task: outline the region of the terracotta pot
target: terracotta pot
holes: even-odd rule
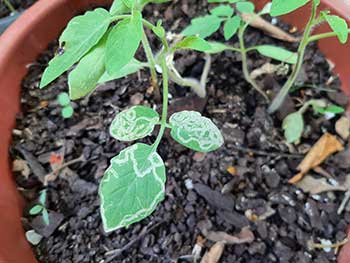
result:
[[[93,5],[103,5],[112,1],[106,0],[40,0],[23,14],[0,38],[0,87],[1,91],[0,100],[0,209],[0,263],[32,263],[36,262],[30,247],[25,238],[21,223],[21,218],[23,205],[19,194],[16,188],[11,172],[8,150],[11,138],[11,133],[15,123],[15,115],[19,112],[20,90],[21,81],[27,71],[26,66],[35,60],[40,53],[45,50],[48,44],[58,36],[71,17]],[[346,62],[350,55],[350,46],[339,45],[337,39],[334,38],[320,42],[321,50],[336,64],[336,70],[340,75],[345,93],[349,93],[350,77],[350,63]],[[350,13],[350,6],[346,6],[345,1],[323,0],[323,6],[333,10],[344,17]],[[285,17],[285,20],[298,26],[302,26],[308,14],[305,10]],[[327,30],[326,26],[322,26],[317,31],[323,31]],[[258,6],[262,6],[264,1],[256,1]]]

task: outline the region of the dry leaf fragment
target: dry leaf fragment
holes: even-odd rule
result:
[[[224,242],[217,242],[212,246],[208,252],[206,252],[201,261],[201,263],[218,263],[222,254],[224,250],[225,244]]]
[[[209,240],[213,242],[223,242],[227,244],[236,244],[249,243],[253,242],[255,238],[253,232],[247,227],[242,228],[241,232],[236,235],[232,235],[222,231],[210,231],[211,224],[207,222],[200,222],[198,225],[204,236]]]
[[[263,31],[268,35],[274,38],[288,42],[298,42],[298,39],[286,32],[276,26],[273,25],[264,19],[260,17],[255,14],[249,14],[245,13],[240,15],[245,22],[249,22],[249,25]]]
[[[344,184],[333,185],[329,183],[328,183],[326,178],[321,178],[317,179],[309,175],[307,175],[300,181],[296,184],[296,186],[302,189],[305,193],[309,193],[313,195],[318,194],[323,192],[334,191],[347,191],[347,190],[350,186],[350,176],[348,176],[346,182],[342,183]]]
[[[322,163],[331,155],[336,152],[342,151],[344,149],[342,143],[334,136],[326,132],[313,146],[309,151],[303,160],[297,168],[300,172],[289,180],[289,183],[294,184],[300,181],[307,172],[312,169],[318,166]]]
[[[347,118],[343,116],[336,122],[335,127],[336,132],[345,140],[347,140],[350,134],[350,120]]]
[[[260,67],[256,69],[255,69],[251,72],[250,77],[253,79],[255,79],[263,75],[268,74],[272,74],[276,72],[279,66],[277,65],[272,64],[267,62]]]
[[[230,165],[227,169],[227,172],[231,174],[232,175],[236,175],[237,173],[237,169],[235,167],[231,166]]]
[[[23,175],[27,180],[29,176],[31,171],[28,164],[25,160],[19,159],[17,159],[13,161],[13,165],[12,170],[14,172],[21,172],[22,176]]]

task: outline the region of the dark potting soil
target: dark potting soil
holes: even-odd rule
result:
[[[36,2],[36,0],[9,0],[9,1],[17,11],[22,11],[26,9]],[[8,16],[11,12],[4,3],[2,0],[0,3],[0,18]]]
[[[205,220],[210,222],[214,231],[223,231],[233,235],[248,225],[256,237],[251,244],[227,245],[219,262],[282,262],[319,263],[336,262],[335,251],[311,250],[308,246],[309,240],[319,243],[322,238],[334,242],[344,240],[346,228],[350,223],[350,206],[348,205],[342,215],[337,215],[337,210],[344,196],[344,192],[331,192],[310,196],[287,182],[296,172],[296,168],[306,152],[326,130],[334,134],[334,125],[336,118],[329,120],[310,112],[306,115],[307,131],[302,139],[302,143],[294,147],[286,145],[281,128],[281,116],[294,110],[297,103],[308,98],[325,98],[344,106],[349,100],[340,90],[339,80],[329,81],[332,74],[328,63],[314,45],[309,48],[299,83],[315,86],[292,93],[287,106],[273,117],[266,113],[267,104],[242,78],[240,56],[235,53],[227,52],[214,56],[208,83],[208,99],[203,110],[204,102],[184,88],[171,84],[171,107],[180,110],[189,107],[202,110],[204,115],[209,117],[220,127],[226,143],[217,151],[203,155],[186,149],[167,137],[162,140],[159,152],[165,162],[167,171],[166,198],[151,216],[129,227],[107,234],[103,232],[99,209],[98,185],[110,159],[130,144],[117,141],[109,136],[108,129],[114,115],[132,104],[159,106],[150,91],[149,73],[145,71],[122,79],[101,85],[91,96],[73,103],[75,112],[71,119],[65,120],[60,115],[60,107],[56,101],[59,93],[68,90],[66,74],[45,90],[39,90],[38,86],[42,73],[58,45],[53,44],[30,67],[22,86],[22,114],[18,116],[11,152],[14,159],[25,159],[32,169],[28,179],[16,173],[17,184],[29,203],[23,221],[25,229],[34,229],[45,236],[39,245],[33,248],[40,262],[193,262],[185,256],[191,254],[199,235],[203,235],[198,226]],[[209,7],[205,2],[181,0],[171,4],[147,8],[145,13],[155,21],[165,16],[165,28],[178,32],[189,22],[190,18],[202,13]],[[87,161],[75,163],[62,171],[57,179],[49,183],[47,207],[51,211],[50,226],[43,229],[40,217],[30,217],[27,210],[35,202],[42,185],[40,181],[51,169],[49,163],[53,153],[63,152],[65,163],[83,155]],[[190,52],[177,55],[177,66],[184,75],[198,77],[203,66],[202,55]],[[342,181],[350,171],[350,160],[341,161],[336,154],[321,166],[337,180]],[[274,43],[295,51],[297,45],[277,41],[254,29],[249,29],[246,37],[248,45]],[[266,75],[258,82],[268,90],[278,90],[285,77]],[[250,68],[257,68],[270,60],[251,53]],[[249,211],[266,219],[254,222],[249,221],[245,215]],[[239,175],[231,175],[226,169],[232,165]],[[142,140],[146,143],[153,143],[154,135]],[[206,241],[202,253],[214,243]],[[229,189],[226,194],[220,194],[224,186]],[[285,25],[281,25],[286,31],[290,28]]]

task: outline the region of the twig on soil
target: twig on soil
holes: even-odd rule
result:
[[[308,246],[312,249],[318,248],[317,249],[333,248],[337,249],[342,246],[349,242],[349,239],[347,238],[346,237],[343,241],[337,242],[333,244],[327,244],[315,243],[311,241],[312,242],[309,242]]]
[[[349,202],[350,198],[350,188],[345,194],[344,198],[340,206],[339,207],[338,211],[337,212],[339,216],[343,211],[344,210],[347,203]]]
[[[52,179],[49,180],[50,177],[52,177],[52,175],[56,175],[57,174],[63,169],[69,166],[78,162],[81,162],[86,161],[86,160],[84,156],[85,155],[81,155],[81,156],[77,158],[67,162],[63,163],[62,165],[55,169],[51,172],[46,175],[45,176],[45,180],[44,185],[47,185],[48,181],[51,181]]]
[[[147,226],[143,228],[139,235],[135,238],[131,240],[127,244],[120,248],[108,251],[105,254],[105,256],[110,256],[109,258],[105,260],[105,263],[111,262],[114,258],[118,257],[122,253],[130,248],[141,239],[146,235],[151,232],[158,227],[166,222],[166,220],[161,220],[161,221],[155,224],[149,228]]]
[[[233,145],[233,148],[238,151],[240,151],[246,153],[253,153],[253,154],[266,156],[273,157],[280,157],[289,158],[300,159],[304,157],[303,155],[297,154],[291,154],[279,152],[268,152],[260,150],[257,150],[249,148],[243,147],[244,146]]]

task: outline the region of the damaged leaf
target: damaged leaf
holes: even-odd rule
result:
[[[309,175],[307,175],[300,181],[296,183],[296,186],[303,190],[305,193],[309,193],[312,195],[330,191],[347,191],[348,188],[349,190],[350,184],[350,176],[348,176],[346,182],[342,184],[337,184],[333,185],[329,183],[328,183],[326,178],[320,178],[318,179],[313,177]]]
[[[288,181],[293,184],[294,184],[300,181],[308,171],[318,166],[322,163],[331,155],[336,152],[342,151],[344,149],[342,143],[334,136],[326,132],[316,143],[309,151],[303,160],[297,168],[300,172]]]
[[[201,263],[218,263],[223,253],[225,247],[225,243],[223,242],[217,242],[212,246],[208,252],[206,252],[201,261]]]

